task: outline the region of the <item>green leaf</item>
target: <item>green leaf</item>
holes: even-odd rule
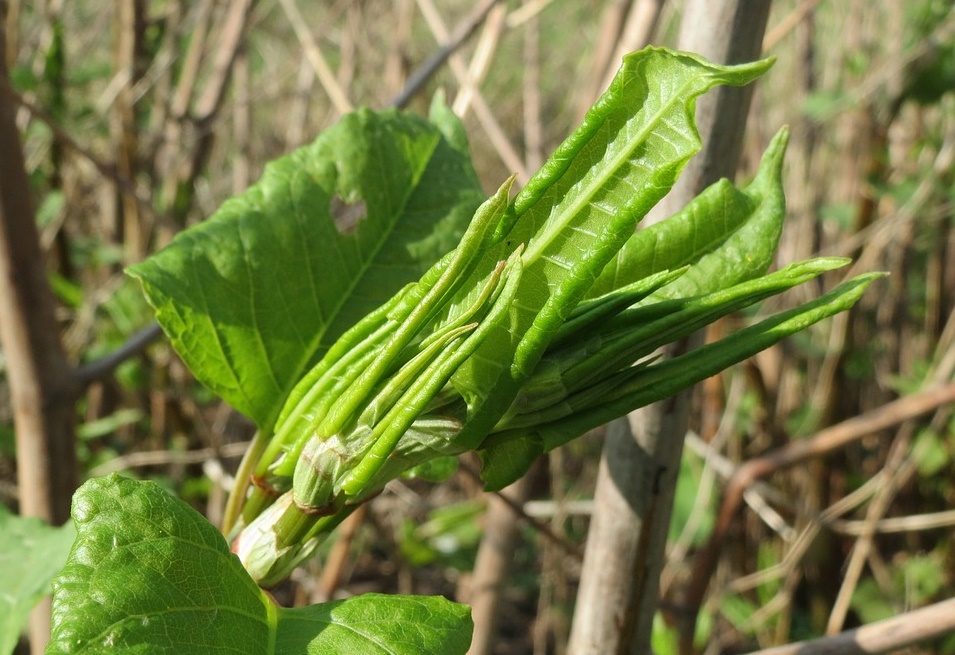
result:
[[[676,486],[668,538],[672,542],[677,542],[686,526],[690,525],[690,517],[695,517],[695,529],[690,538],[690,543],[695,547],[701,547],[711,532],[715,521],[716,507],[716,499],[705,489],[701,491],[705,462],[701,456],[687,448],[682,454],[679,473]]]
[[[411,479],[419,479],[435,483],[443,482],[451,478],[458,468],[458,458],[451,456],[439,456],[411,468],[403,473],[403,477]]]
[[[151,482],[138,482],[115,475],[88,481],[75,495],[73,511],[78,537],[64,569],[54,581],[53,628],[48,654],[138,653],[187,655],[223,652],[248,655],[342,653],[464,653],[469,645],[471,626],[468,609],[440,598],[365,596],[299,609],[279,609],[253,582],[217,530],[198,513]]]
[[[482,463],[481,477],[487,491],[499,491],[518,479],[530,470],[534,463],[544,452],[544,443],[536,433],[530,433],[521,438],[503,441],[481,450],[480,455]]]
[[[549,450],[590,429],[645,405],[664,399],[761,351],[819,321],[851,308],[870,284],[883,275],[875,273],[861,275],[838,286],[828,293],[803,305],[771,316],[713,343],[702,346],[682,355],[641,368],[635,368],[630,376],[624,372],[619,382],[596,407],[540,427],[537,432]]]
[[[870,578],[861,581],[853,592],[850,604],[854,612],[856,612],[864,623],[871,623],[890,618],[897,615],[899,611],[886,597],[876,580]]]
[[[519,417],[515,424],[525,423],[524,427],[506,428],[493,434],[481,445],[481,456],[485,466],[481,475],[489,490],[497,490],[511,483],[526,472],[533,460],[522,452],[522,443],[539,441],[543,452],[556,448],[591,429],[642,406],[664,399],[747,358],[818,321],[850,308],[858,299],[869,284],[882,275],[868,274],[849,280],[823,296],[801,306],[772,316],[722,339],[671,359],[622,370],[543,412],[537,417]],[[742,289],[765,285],[774,278],[783,280],[793,276],[792,285],[812,277],[812,269],[819,273],[840,263],[837,259],[822,258],[794,265],[765,278],[740,285]],[[731,297],[738,292],[730,289],[714,295]],[[654,305],[636,311],[652,310]]]
[[[344,118],[312,143],[268,165],[262,179],[245,193],[226,202],[209,220],[182,233],[162,251],[128,270],[140,280],[162,326],[178,352],[199,380],[269,432],[290,389],[344,331],[425,271],[455,244],[482,197],[462,135],[454,133],[453,116],[436,106],[437,126],[411,114],[362,110]],[[353,227],[340,231],[333,216],[352,220],[364,214]]]
[[[73,515],[78,537],[66,566],[54,582],[52,639],[47,653],[176,653],[180,655],[224,651],[247,653],[269,653],[275,621],[270,602],[243,569],[218,532],[201,515],[151,482],[139,482],[113,475],[88,481],[74,496]]]
[[[0,655],[6,655],[14,650],[25,622],[32,608],[44,593],[48,593],[50,581],[61,568],[65,562],[75,535],[72,525],[55,528],[38,519],[20,517],[12,514],[0,504],[0,569],[3,573],[3,583],[0,587]]]
[[[917,435],[912,451],[912,455],[917,463],[919,473],[922,478],[930,478],[939,474],[948,464],[951,458],[949,452],[949,439],[943,437],[933,430],[925,429]]]
[[[593,297],[658,272],[692,265],[687,273],[654,295],[655,299],[680,297],[713,292],[763,274],[772,263],[785,217],[785,199],[782,184],[782,164],[790,132],[783,127],[767,147],[755,179],[741,191],[724,178],[711,185],[674,216],[634,234],[602,273],[588,294]]]
[[[487,434],[514,397],[522,380],[532,372],[544,349],[610,261],[631,236],[638,222],[669,189],[688,160],[701,146],[693,118],[696,97],[718,84],[746,85],[772,65],[770,60],[734,67],[717,66],[691,55],[652,47],[627,56],[610,88],[588,113],[582,125],[561,146],[514,200],[510,217],[501,225],[499,251],[492,251],[483,270],[516,245],[526,243],[523,278],[509,320],[499,325],[452,381],[473,410],[459,440],[466,444],[476,444]]]
[[[298,609],[280,609],[278,635],[274,653],[307,653],[311,655],[421,655],[425,653],[439,655],[454,655],[466,653],[470,645],[472,626],[469,608],[438,597],[421,597],[369,594],[340,601],[335,601]]]

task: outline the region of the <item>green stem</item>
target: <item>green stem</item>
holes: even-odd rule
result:
[[[253,471],[262,454],[265,450],[269,440],[262,432],[257,431],[254,436],[252,442],[243,456],[235,476],[235,484],[228,497],[224,511],[222,530],[223,535],[228,537],[234,528],[242,510]]]

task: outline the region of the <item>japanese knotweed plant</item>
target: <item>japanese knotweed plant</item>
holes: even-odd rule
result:
[[[717,84],[746,85],[770,66],[769,60],[729,68],[661,48],[628,55],[611,87],[535,176],[511,199],[512,179],[486,200],[480,192],[460,122],[440,103],[434,104],[429,120],[401,112],[361,110],[344,118],[309,145],[269,165],[259,183],[133,269],[172,344],[199,380],[257,423],[259,430],[240,468],[223,529],[225,539],[200,516],[155,486],[115,477],[89,481],[77,494],[73,508],[78,536],[67,566],[55,583],[52,653],[96,653],[120,646],[132,653],[464,653],[471,635],[468,609],[439,598],[365,596],[297,609],[280,608],[261,590],[287,577],[348,514],[400,475],[435,476],[466,451],[480,453],[486,485],[497,490],[524,473],[537,456],[644,404],[666,397],[852,305],[875,276],[864,274],[812,302],[759,321],[719,341],[667,359],[653,353],[720,318],[843,265],[843,259],[814,259],[768,274],[785,214],[780,178],[786,130],[772,140],[755,179],[742,189],[720,180],[668,221],[634,232],[641,218],[664,196],[700,145],[693,118],[695,98]],[[356,225],[343,227],[347,215],[361,215]]]

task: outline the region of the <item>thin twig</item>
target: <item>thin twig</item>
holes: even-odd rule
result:
[[[937,512],[898,517],[884,518],[871,525],[875,533],[882,534],[892,534],[914,532],[955,527],[955,510],[946,510]],[[829,527],[835,532],[849,536],[862,536],[868,524],[865,520],[838,520],[830,523]]]
[[[304,18],[293,0],[278,0],[288,18],[309,62],[314,70],[316,76],[331,100],[337,111],[342,114],[352,111],[353,106],[345,91],[340,85],[322,53]]]
[[[158,323],[153,322],[135,333],[121,346],[113,352],[101,358],[78,367],[75,372],[76,382],[83,388],[106,377],[122,363],[142,352],[162,335],[162,330]]]
[[[201,463],[213,457],[224,457],[229,458],[242,456],[246,451],[252,442],[247,441],[226,444],[219,448],[205,448],[187,451],[177,451],[163,450],[134,452],[114,458],[90,470],[89,477],[97,477],[107,475],[111,473],[149,466],[196,464]]]
[[[468,73],[466,83],[462,85],[452,105],[452,111],[462,119],[466,114],[476,91],[480,86],[489,69],[504,29],[504,19],[506,15],[506,7],[496,4],[489,13],[485,22],[485,26],[468,69]]]
[[[150,199],[139,192],[132,180],[120,173],[112,163],[108,163],[96,155],[92,151],[75,140],[69,133],[62,129],[48,113],[27,99],[10,86],[9,80],[0,79],[0,92],[7,93],[12,102],[24,109],[35,119],[44,124],[50,131],[54,139],[91,163],[98,172],[106,179],[114,183],[119,191],[135,200],[138,206],[152,216],[161,220],[167,220],[154,209]]]
[[[821,431],[814,438],[793,442],[778,450],[748,461],[739,468],[727,485],[714,529],[708,542],[697,557],[687,592],[686,603],[689,608],[699,608],[711,580],[722,545],[739,508],[744,491],[756,480],[810,459],[828,454],[862,438],[932,411],[942,405],[955,401],[955,382],[898,399],[875,410],[846,420]]]
[[[766,33],[763,40],[763,44],[762,48],[764,53],[771,51],[778,43],[806,18],[807,15],[811,12],[820,4],[822,0],[803,0],[803,2],[795,8],[777,24]]]
[[[875,496],[868,505],[862,533],[853,545],[851,553],[843,569],[842,581],[830,613],[825,633],[829,635],[835,635],[842,631],[849,612],[852,600],[872,551],[876,525],[888,509],[900,487],[915,471],[917,467],[912,457],[908,456],[912,438],[912,428],[901,430],[892,447],[884,468],[892,473],[886,477],[885,484],[880,485]]]
[[[551,530],[549,525],[529,515],[521,504],[517,504],[507,497],[497,492],[492,492],[504,502],[509,508],[532,528],[560,547],[566,553],[578,561],[582,560],[583,554],[578,547],[555,533]],[[481,482],[479,473],[463,462],[459,462],[460,469],[475,480]]]
[[[470,38],[499,0],[484,0],[468,17],[456,26],[450,36],[446,33],[439,48],[409,76],[402,91],[391,102],[389,106],[400,108],[405,107],[411,99],[424,85],[465,42]]]
[[[517,180],[522,186],[530,177],[526,166],[498,121],[483,95],[475,91],[472,101],[475,114],[480,124],[501,160],[509,169],[517,174]],[[440,41],[448,39],[448,32],[432,0],[417,0],[425,19],[436,38]],[[452,53],[447,61],[459,84],[466,85],[468,76],[467,69],[461,57]],[[491,6],[496,2],[486,0]]]
[[[885,480],[884,471],[878,473],[856,490],[828,507],[817,516],[809,516],[807,524],[792,543],[779,563],[761,570],[737,578],[726,584],[707,604],[713,606],[717,605],[721,596],[731,593],[743,593],[762,585],[788,576],[795,571],[822,528],[842,516],[854,510],[870,499]]]

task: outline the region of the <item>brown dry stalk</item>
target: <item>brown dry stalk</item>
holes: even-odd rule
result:
[[[41,122],[50,130],[54,140],[70,149],[74,153],[79,155],[93,165],[102,176],[116,185],[117,189],[125,195],[135,200],[140,209],[153,216],[159,218],[149,198],[140,193],[132,180],[118,171],[114,165],[103,160],[88,148],[77,141],[65,130],[59,126],[53,118],[45,111],[12,88],[8,79],[0,78],[0,95],[6,95],[9,101],[23,108],[35,119]]]
[[[318,591],[320,598],[317,602],[322,602],[332,599],[342,580],[344,569],[348,559],[352,543],[363,521],[368,507],[366,503],[356,509],[352,514],[345,519],[337,530],[338,536],[324,565]]]
[[[468,655],[488,655],[493,652],[495,641],[495,629],[502,593],[506,587],[512,559],[519,535],[519,525],[512,510],[512,506],[522,506],[528,498],[531,486],[531,475],[526,475],[498,493],[490,495],[484,525],[484,532],[464,601],[471,605],[474,630]]]
[[[600,87],[611,65],[611,59],[618,43],[626,17],[634,0],[611,0],[604,8],[600,23],[595,51],[592,58],[590,69],[583,86],[577,95],[577,104],[576,113],[577,123],[581,120],[602,91]]]
[[[768,30],[763,40],[763,51],[768,52],[775,48],[781,40],[793,30],[820,4],[822,0],[804,0],[778,23],[772,28]]]
[[[541,109],[542,105],[540,81],[541,66],[540,55],[540,29],[539,20],[535,17],[527,22],[524,32],[523,104],[523,127],[525,147],[525,158],[528,168],[535,170],[540,168],[544,161],[544,134],[541,117]]]
[[[127,179],[134,180],[137,174],[136,164],[139,145],[134,87],[140,79],[143,71],[139,60],[143,45],[141,41],[145,26],[146,9],[142,0],[124,0],[118,2],[113,20],[114,41],[113,58],[116,77],[123,80],[112,106],[110,128],[112,135],[118,173]],[[146,245],[139,202],[128,194],[121,194],[121,216],[113,216],[114,225],[110,226],[124,245],[124,254],[126,262],[136,262],[143,258]]]
[[[901,429],[892,446],[884,468],[887,473],[886,482],[879,486],[874,496],[867,507],[864,532],[855,542],[847,562],[844,567],[842,582],[832,608],[826,630],[826,635],[833,635],[842,631],[851,606],[851,602],[866,565],[874,554],[873,550],[875,531],[878,522],[886,513],[899,490],[917,470],[917,462],[910,454],[913,435],[912,425],[908,424]]]
[[[9,94],[3,92],[10,85],[5,56],[0,56],[0,253],[0,347],[4,353],[14,415],[20,507],[20,515],[39,517],[57,526],[69,519],[71,497],[77,482],[77,466],[73,422],[76,385],[60,339],[31,199],[30,187],[15,119],[16,108]],[[30,627],[32,653],[42,653],[50,637],[50,604],[45,599],[33,611]],[[0,53],[6,52],[4,23],[0,19]]]
[[[435,73],[473,34],[499,0],[484,0],[463,20],[449,33],[433,4],[419,1],[418,5],[429,27],[441,45],[434,53],[411,74],[402,91],[392,100],[391,105],[400,108],[405,107],[410,100]]]
[[[530,177],[530,173],[482,94],[478,89],[474,89],[471,103],[477,118],[498,155],[509,170],[516,172],[518,184],[525,184]],[[453,35],[449,34],[445,25],[432,0],[418,0],[418,4],[432,32],[439,42],[454,42]],[[448,57],[448,63],[459,84],[463,87],[468,86],[468,72],[466,64],[458,54],[451,52]],[[487,0],[475,10],[474,14],[485,18],[493,7],[497,4],[497,0]]]
[[[466,82],[462,84],[452,105],[452,109],[455,114],[463,119],[468,111],[475,93],[479,88],[490,68],[505,26],[506,8],[502,5],[495,5],[487,15],[484,27],[468,69]]]
[[[633,434],[625,430],[608,431],[595,494],[595,512],[591,522],[569,650],[574,655],[649,652],[654,616],[659,603],[660,582],[683,442],[689,419],[689,390],[671,399],[642,408],[629,416]],[[742,146],[742,140],[753,87],[715,89],[699,99],[695,116],[705,148],[691,160],[666,198],[644,220],[644,225],[662,220],[690,202],[701,190],[721,177],[733,178]],[[770,6],[770,1],[700,0],[686,3],[681,21],[678,46],[725,65],[758,59]],[[617,557],[624,560],[614,568],[606,563],[615,554],[604,542],[617,540]],[[681,653],[692,649],[692,631],[681,633]],[[606,567],[615,573],[607,576]]]
[[[823,456],[867,436],[917,417],[955,400],[955,382],[901,398],[872,411],[846,420],[821,431],[812,438],[791,443],[784,447],[748,461],[738,469],[727,484],[714,528],[709,540],[696,557],[684,605],[694,618],[699,609],[713,575],[725,539],[740,507],[745,490],[757,480],[813,458]]]
[[[642,48],[652,42],[658,24],[665,0],[636,0],[630,10],[607,68],[604,72],[602,84],[598,91],[598,95],[609,87],[621,63],[623,57],[628,53]],[[598,96],[594,95],[594,102]]]
[[[955,631],[955,599],[950,599],[833,636],[756,651],[749,655],[860,655],[890,652],[942,636]]]
[[[310,30],[306,27],[307,23],[294,0],[279,0],[280,3],[294,30],[297,38],[317,78],[338,112],[344,114],[352,111],[353,105],[332,71]]]
[[[532,529],[557,546],[566,554],[578,561],[582,560],[583,556],[580,548],[571,542],[555,533],[546,522],[539,520],[528,513],[522,504],[514,502],[510,497],[499,492],[491,492],[496,496],[518,517],[528,524]],[[478,484],[483,485],[480,475],[477,471],[463,461],[459,461],[459,469]]]
[[[254,5],[254,0],[238,0],[228,5],[219,34],[218,46],[212,58],[210,74],[199,95],[190,117],[196,128],[197,137],[188,153],[180,157],[178,152],[167,160],[167,170],[163,192],[164,204],[179,220],[189,203],[182,203],[179,199],[180,190],[188,190],[186,196],[191,198],[191,187],[204,168],[211,151],[215,133],[212,128],[223,104],[234,66]],[[178,148],[181,141],[166,142],[167,147]],[[172,236],[167,233],[160,241],[164,241]],[[173,132],[182,128],[173,125]]]

